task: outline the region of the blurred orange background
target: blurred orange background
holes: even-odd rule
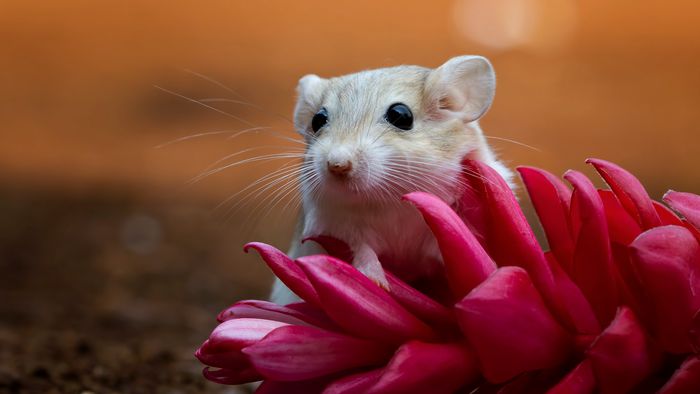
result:
[[[118,346],[125,332],[133,335],[123,362],[103,367],[118,376],[131,358],[170,349],[166,370],[179,372],[188,383],[146,379],[152,393],[163,387],[197,385],[193,392],[219,389],[200,380],[191,352],[213,327],[213,312],[241,297],[264,297],[272,277],[256,258],[243,256],[239,246],[251,239],[286,247],[295,216],[282,202],[273,206],[263,193],[240,202],[234,199],[216,210],[217,205],[283,163],[279,162],[236,166],[189,185],[188,181],[222,157],[251,148],[262,147],[218,164],[295,147],[274,133],[294,137],[290,119],[297,79],[307,73],[332,76],[373,68],[407,63],[435,67],[454,55],[480,54],[491,58],[498,76],[497,100],[481,124],[502,156],[510,165],[535,165],[559,174],[570,167],[593,174],[582,162],[587,156],[611,160],[634,172],[657,200],[667,188],[700,193],[700,4],[694,1],[438,0],[430,2],[320,1],[150,1],[142,2],[69,0],[57,2],[4,0],[0,5],[0,251],[0,295],[3,299],[0,341],[14,351],[0,352],[0,363],[14,366],[0,371],[0,381],[37,385],[36,364],[43,352],[21,343],[16,330],[34,330],[39,345],[59,335],[63,342],[98,341],[93,347]],[[116,386],[93,377],[74,386],[99,390]],[[93,363],[108,363],[114,352],[108,356],[95,351]],[[63,384],[54,368],[45,367],[53,384]],[[79,362],[64,368],[90,377]],[[251,127],[268,127],[260,130],[232,136]],[[177,139],[202,133],[208,134],[170,143]],[[217,111],[193,101],[202,99]],[[74,354],[68,344],[61,354]]]

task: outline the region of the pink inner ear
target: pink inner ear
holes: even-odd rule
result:
[[[438,110],[449,110],[453,108],[454,108],[454,103],[452,99],[451,101],[451,98],[447,96],[444,96],[439,99],[438,104]]]
[[[462,93],[455,88],[450,86],[444,86],[445,92],[439,97],[437,109],[447,111],[458,112],[462,110],[465,104],[465,98]]]

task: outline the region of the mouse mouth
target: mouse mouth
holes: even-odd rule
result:
[[[380,163],[371,164],[366,162],[354,161],[349,167],[341,163],[334,167],[324,161],[321,167],[318,162],[315,167],[319,190],[315,197],[320,202],[334,202],[353,205],[365,205],[400,204],[401,196],[407,193],[419,191],[432,193],[447,201],[454,200],[455,189],[459,182],[459,168],[453,168],[442,163],[433,163],[424,159],[409,161],[402,157],[393,158]]]
[[[369,192],[371,189],[364,180],[355,175],[356,176],[347,176],[342,178],[331,176],[325,177],[323,182],[325,187],[341,194],[360,195]]]
[[[326,200],[330,199],[339,203],[355,205],[376,205],[377,203],[391,201],[398,201],[401,194],[389,191],[392,190],[385,185],[373,182],[365,176],[356,173],[345,177],[324,176],[320,184],[321,191],[319,194],[320,200]]]

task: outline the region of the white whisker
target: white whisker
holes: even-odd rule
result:
[[[237,116],[224,111],[217,108],[201,102],[196,99],[188,97],[178,93],[156,85],[152,85],[156,88],[160,90],[183,99],[197,104],[204,107],[212,110],[218,113],[236,120],[249,126],[255,127],[255,125],[248,121]]]
[[[525,147],[538,152],[542,152],[542,150],[538,148],[532,146],[512,139],[502,137],[492,136],[485,135],[486,138],[503,141],[508,142]]]

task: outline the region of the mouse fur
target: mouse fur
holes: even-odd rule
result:
[[[380,286],[388,288],[384,268],[408,281],[430,275],[442,261],[433,236],[416,209],[400,200],[401,195],[414,191],[425,191],[436,195],[452,205],[463,190],[459,180],[462,160],[466,157],[479,160],[493,167],[510,185],[514,174],[496,157],[477,122],[490,107],[495,93],[495,74],[491,63],[482,56],[460,56],[451,59],[436,69],[414,66],[401,66],[371,70],[327,79],[312,74],[301,77],[297,89],[298,97],[294,115],[294,126],[307,143],[300,183],[302,211],[289,255],[293,258],[326,252],[314,242],[300,242],[307,237],[322,235],[334,237],[347,243],[355,254],[353,265]],[[387,121],[388,107],[400,102],[412,111],[413,121],[410,131],[399,129]],[[277,279],[271,297],[273,302],[284,304],[300,300]],[[313,118],[323,108],[328,121],[316,132],[312,127]],[[345,165],[342,176],[333,173],[332,166]]]

